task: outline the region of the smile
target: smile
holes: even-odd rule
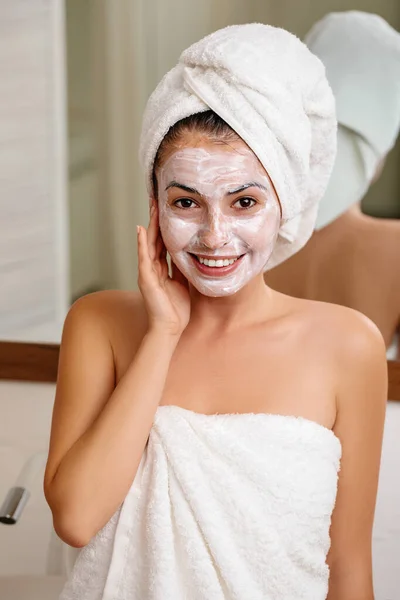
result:
[[[196,257],[199,261],[200,263],[210,267],[216,267],[218,268],[230,265],[234,263],[240,257],[230,258],[216,258],[210,259],[199,256],[196,255]]]
[[[245,255],[233,257],[218,257],[208,258],[190,253],[191,258],[197,269],[202,273],[206,275],[215,277],[222,276],[229,274],[238,267]]]

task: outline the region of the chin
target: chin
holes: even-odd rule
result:
[[[207,284],[196,282],[189,280],[191,285],[202,295],[208,297],[216,298],[221,297],[227,297],[235,295],[239,291],[245,287],[248,282],[244,283],[243,285],[237,286],[231,286],[227,285],[225,289],[222,283],[220,286],[208,286]]]
[[[197,290],[203,295],[212,298],[219,298],[232,296],[236,294],[239,290],[231,291],[227,291],[223,290],[219,291],[203,290]]]

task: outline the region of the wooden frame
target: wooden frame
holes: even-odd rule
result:
[[[56,383],[59,353],[59,344],[13,342],[0,341],[0,380],[12,380]],[[388,396],[390,400],[400,401],[400,361],[388,361],[389,392]]]
[[[59,344],[33,343],[0,341],[0,380],[13,380],[39,382],[56,382],[58,365],[59,349]]]
[[[388,361],[388,369],[389,385],[388,398],[391,400],[400,401],[400,361]]]

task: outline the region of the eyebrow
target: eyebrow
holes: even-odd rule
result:
[[[227,195],[233,195],[252,187],[256,187],[267,192],[268,192],[268,188],[261,184],[253,181],[240,186],[240,187],[234,189],[227,192]],[[181,184],[176,181],[171,181],[165,189],[165,191],[173,187],[175,187],[187,192],[199,195],[201,195],[199,191],[194,188]]]
[[[179,183],[176,181],[172,181],[166,186],[165,191],[173,187],[176,187],[185,191],[189,193],[197,194],[198,195],[202,195],[194,188],[192,188]]]
[[[231,195],[232,195],[243,191],[247,189],[252,187],[256,187],[267,192],[268,192],[268,188],[263,185],[259,183],[253,181],[245,184],[235,189],[230,191],[226,194]]]

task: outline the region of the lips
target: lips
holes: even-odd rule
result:
[[[234,257],[230,258],[226,257],[207,257],[207,258],[200,256],[195,255],[201,264],[205,264],[206,266],[219,268],[233,264],[239,257]]]
[[[213,277],[220,277],[228,275],[237,269],[242,260],[245,255],[237,256],[220,256],[207,257],[203,255],[198,255],[189,253],[192,261],[197,269],[199,271],[203,274]]]

